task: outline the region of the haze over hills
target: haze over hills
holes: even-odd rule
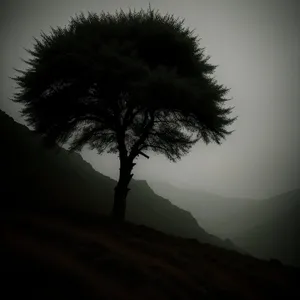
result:
[[[45,149],[42,144],[42,140],[25,126],[17,123],[10,117],[3,112],[0,112],[0,133],[4,147],[0,147],[0,153],[2,160],[1,194],[6,196],[1,198],[1,208],[18,207],[50,210],[75,209],[89,212],[110,213],[113,201],[113,194],[116,181],[94,170],[92,166],[82,159],[81,155],[74,153],[70,153],[66,150],[58,147],[53,150]],[[236,249],[229,240],[224,241],[208,233],[200,227],[190,212],[179,208],[168,200],[155,194],[146,181],[132,180],[130,186],[131,190],[128,197],[126,219],[138,224],[143,224],[166,233],[189,238],[195,238],[202,242],[209,243],[231,249]]]
[[[300,190],[291,191],[271,198],[258,200],[254,199],[228,198],[223,197],[200,190],[190,190],[182,188],[178,188],[167,183],[153,181],[149,183],[156,193],[171,200],[175,204],[184,209],[190,211],[197,220],[201,227],[222,238],[228,238],[236,244],[250,253],[258,257],[267,259],[276,258],[286,263],[291,264],[300,265],[300,245],[299,241],[300,229],[299,219],[300,215]]]
[[[227,220],[232,218],[236,213],[243,209],[246,210],[250,204],[251,206],[253,201],[258,201],[251,199],[229,198],[223,197],[213,193],[202,190],[193,189],[191,188],[177,187],[169,183],[160,181],[150,181],[149,184],[156,193],[171,200],[171,202],[178,206],[191,212],[198,222],[202,226],[207,230],[216,234],[227,237],[228,233],[226,229],[222,226],[223,222],[227,222]]]
[[[275,257],[286,263],[300,266],[300,243],[299,239],[300,231],[300,224],[299,220],[300,214],[300,190],[295,190],[267,199],[263,200],[254,205],[246,211],[242,211],[240,215],[234,220],[228,221],[228,225],[232,228],[238,227],[239,223],[244,225],[237,230],[237,228],[230,237],[240,246],[245,247],[249,252],[258,257],[265,258]]]

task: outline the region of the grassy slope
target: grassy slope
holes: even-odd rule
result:
[[[201,244],[196,241],[172,237],[145,227],[127,223],[121,227],[112,223],[106,217],[97,215],[47,214],[22,214],[5,215],[5,220],[0,257],[2,281],[2,293],[9,291],[11,298],[16,298],[20,294],[31,299],[54,299],[58,298],[73,299],[231,299],[299,299],[298,281],[300,277],[300,270],[287,267],[275,262],[266,262],[207,244]],[[11,289],[12,284],[15,288]]]

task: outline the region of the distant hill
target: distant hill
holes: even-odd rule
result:
[[[245,211],[257,201],[252,199],[228,198],[224,197],[202,190],[187,188],[177,187],[169,183],[160,181],[150,181],[149,184],[154,191],[161,196],[170,199],[172,203],[183,209],[190,211],[197,220],[200,226],[211,233],[225,238],[231,235],[232,230],[227,227],[223,224],[226,223],[242,211]]]
[[[42,140],[25,126],[17,123],[10,117],[3,112],[0,112],[0,125],[1,145],[0,149],[1,167],[1,209],[24,209],[52,211],[75,210],[90,212],[109,213],[113,202],[113,193],[116,181],[98,172],[77,153],[70,153],[61,147],[51,150],[43,148]],[[133,223],[145,225],[172,235],[197,239],[202,242],[208,243],[231,249],[237,249],[229,240],[224,241],[208,233],[200,227],[190,212],[179,208],[168,200],[155,194],[145,181],[132,180],[130,192],[128,198],[126,218]]]
[[[234,235],[231,236],[236,243],[247,250],[254,255],[261,258],[277,258],[286,263],[300,266],[300,242],[299,238],[300,234],[300,190],[295,190],[267,199],[265,199],[256,203],[246,211],[241,212],[236,221],[236,228],[240,222],[244,226],[239,230],[235,230]],[[232,219],[228,224],[232,229],[235,223]]]
[[[268,199],[257,200],[251,199],[227,198],[197,190],[190,190],[178,188],[167,183],[157,182],[149,182],[150,185],[156,193],[171,200],[176,205],[191,212],[201,226],[206,230],[222,238],[228,238],[236,244],[250,253],[258,257],[267,259],[276,258],[287,264],[292,264],[300,266],[300,244],[299,240],[300,232],[300,190],[291,191]]]

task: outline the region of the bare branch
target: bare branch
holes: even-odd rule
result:
[[[138,155],[140,154],[141,155],[148,159],[151,158],[149,156],[144,153],[140,151]]]

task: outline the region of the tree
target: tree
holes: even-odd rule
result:
[[[66,27],[51,28],[49,35],[42,32],[40,40],[36,38],[33,50],[26,50],[32,57],[26,62],[30,67],[25,71],[17,70],[20,74],[13,78],[17,83],[20,91],[15,93],[13,101],[23,104],[22,113],[29,126],[33,126],[36,132],[43,136],[48,146],[58,144],[69,144],[70,151],[79,151],[86,145],[100,153],[119,153],[120,167],[119,179],[116,187],[112,214],[118,221],[125,218],[126,199],[135,159],[140,155],[150,158],[145,152],[152,151],[163,154],[170,160],[175,162],[188,152],[195,143],[202,139],[205,143],[214,142],[220,144],[223,139],[232,132],[225,129],[236,119],[229,117],[233,107],[225,107],[227,88],[217,83],[212,74],[216,67],[208,62],[209,57],[204,55],[204,49],[198,46],[199,38],[189,29],[184,28],[182,21],[169,14],[163,15],[149,7],[149,10],[131,11],[125,13],[121,10],[113,14],[103,13],[90,13],[86,16],[82,13],[72,18]]]

